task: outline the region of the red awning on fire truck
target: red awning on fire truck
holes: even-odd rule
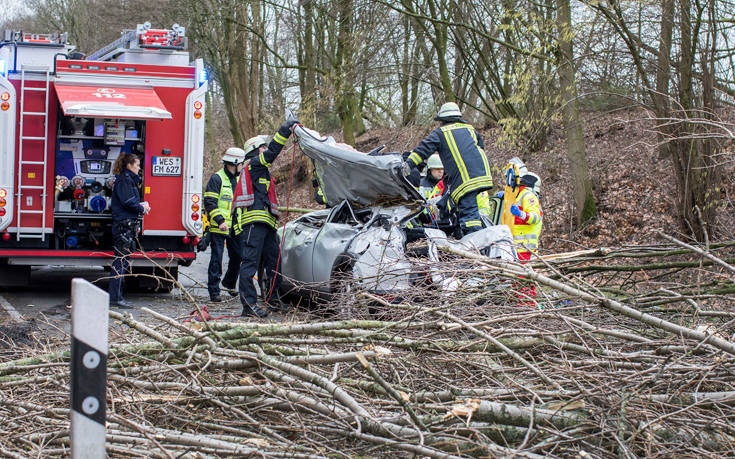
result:
[[[137,119],[171,119],[172,115],[166,108],[156,93],[152,88],[143,88],[82,86],[64,85],[56,83],[55,88],[65,116]]]

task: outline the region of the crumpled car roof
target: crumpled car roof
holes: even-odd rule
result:
[[[334,206],[346,200],[356,207],[379,205],[411,204],[424,201],[423,197],[408,181],[404,176],[402,170],[403,161],[401,155],[393,154],[370,156],[354,149],[348,145],[337,143],[332,136],[324,138],[317,132],[297,125],[294,130],[295,138],[303,152],[313,160],[317,177],[328,206]]]

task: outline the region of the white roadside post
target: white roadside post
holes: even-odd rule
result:
[[[73,459],[96,459],[105,457],[106,379],[108,344],[108,328],[109,294],[85,280],[76,278],[72,280],[71,364],[71,455]]]

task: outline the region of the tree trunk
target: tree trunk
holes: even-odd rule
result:
[[[582,225],[596,216],[597,211],[590,178],[586,155],[581,121],[578,107],[572,44],[573,32],[571,26],[570,0],[556,0],[557,10],[558,58],[558,69],[560,88],[564,105],[562,111],[567,140],[568,156],[572,174],[576,219],[577,225]]]
[[[354,146],[356,125],[355,114],[358,101],[354,85],[354,38],[352,33],[353,29],[353,0],[338,0],[339,20],[337,42],[337,55],[335,72],[337,85],[337,111],[340,118],[344,142]]]
[[[691,233],[696,240],[705,241],[707,233],[707,227],[714,223],[716,198],[713,184],[717,183],[716,170],[710,163],[712,151],[712,140],[705,137],[707,133],[699,132],[703,129],[687,121],[691,117],[701,117],[700,110],[696,108],[694,98],[695,44],[691,38],[697,36],[697,32],[693,33],[692,16],[692,6],[690,0],[679,0],[680,16],[681,55],[678,68],[679,82],[679,105],[682,111],[677,115],[679,128],[673,133],[674,138],[669,147],[677,180],[678,209],[682,230]],[[712,77],[705,71],[703,89],[713,93]],[[713,103],[714,98],[713,94],[703,94],[704,103]],[[694,18],[698,27],[702,22],[702,18],[698,16]],[[705,56],[703,65],[707,65]],[[711,111],[712,107],[703,107]],[[702,137],[697,139],[691,137]]]

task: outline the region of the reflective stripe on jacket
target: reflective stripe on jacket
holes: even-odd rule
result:
[[[224,222],[228,222],[228,226],[232,226],[233,233],[238,235],[241,231],[238,212],[234,217],[232,208],[233,196],[233,190],[231,178],[227,172],[223,168],[213,175],[208,184],[204,196],[204,204],[208,214],[210,222],[210,232],[220,234],[229,235],[229,231],[223,231],[218,226]],[[219,190],[216,189],[217,181],[220,181]],[[215,179],[216,176],[219,180]]]
[[[452,199],[457,203],[467,192],[490,190],[493,186],[490,163],[484,152],[484,144],[482,138],[470,124],[458,122],[444,125],[431,132],[414,150],[408,157],[408,161],[418,166],[434,152],[438,152],[443,164]]]
[[[519,255],[526,252],[536,252],[538,248],[539,239],[542,227],[543,218],[543,214],[538,197],[528,188],[522,187],[515,204],[526,213],[526,220],[514,216],[514,223],[512,229],[514,240],[516,244],[516,249]]]
[[[246,165],[248,169],[251,180],[254,199],[253,204],[243,209],[240,215],[240,225],[243,229],[245,225],[256,223],[264,223],[274,229],[278,229],[278,205],[275,193],[275,185],[270,173],[269,168],[283,148],[290,134],[289,130],[282,132],[278,131],[269,144],[267,150],[252,158]]]

